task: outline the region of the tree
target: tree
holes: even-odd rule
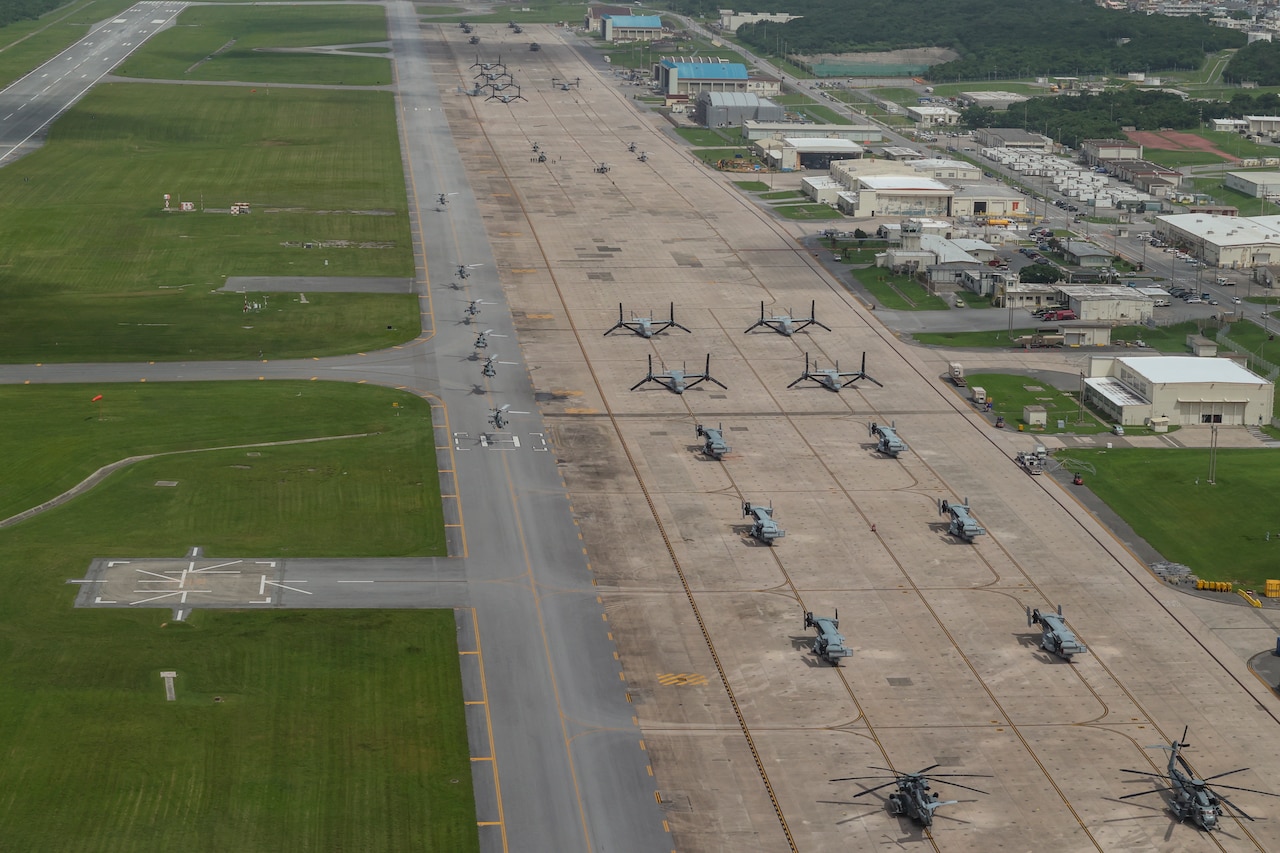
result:
[[[1062,270],[1053,264],[1032,264],[1019,271],[1019,282],[1052,284],[1062,280],[1063,276]]]
[[[967,127],[971,129],[988,128],[997,126],[996,112],[993,108],[975,105],[964,108],[960,111],[960,121]]]

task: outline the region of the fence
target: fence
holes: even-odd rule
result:
[[[1269,382],[1274,382],[1280,374],[1280,367],[1271,362],[1264,359],[1240,344],[1230,339],[1229,334],[1229,325],[1218,330],[1215,336],[1218,343],[1236,353],[1247,356],[1249,368],[1263,377]]]

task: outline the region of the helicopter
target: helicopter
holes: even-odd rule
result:
[[[469,324],[473,318],[478,316],[481,312],[481,306],[488,304],[479,299],[469,301],[467,306],[464,310],[464,322]]]
[[[451,197],[459,194],[456,192],[442,192],[438,194],[437,205],[437,210],[444,210],[448,205]]]
[[[486,329],[479,333],[473,345],[474,349],[483,349],[488,347],[489,337],[507,337],[504,335],[495,334],[493,329]]]
[[[607,174],[611,170],[611,166],[604,162],[601,162],[598,166],[594,168],[595,173],[602,174]]]
[[[567,79],[563,79],[552,77],[552,86],[562,91],[570,91],[571,88],[580,88],[580,77],[576,77],[571,81]]]
[[[603,334],[607,336],[620,329],[629,330],[644,338],[651,338],[666,331],[671,328],[676,328],[692,333],[689,329],[674,320],[674,302],[669,305],[669,320],[656,323],[652,317],[634,317],[629,321],[623,319],[623,305],[619,303],[619,321]]]
[[[724,440],[722,425],[714,428],[696,424],[696,437],[704,439],[702,448],[702,452],[707,456],[716,460],[720,460],[732,450]]]
[[[627,150],[631,153],[635,153],[637,149],[637,143],[633,142],[629,142]]]
[[[771,329],[785,336],[791,336],[813,324],[831,332],[830,327],[816,320],[816,299],[811,304],[810,316],[804,318],[788,315],[775,315],[766,317],[764,301],[760,302],[760,319],[743,332],[748,333],[759,327]]]
[[[649,156],[646,152],[641,152],[637,157],[638,162],[648,162]]]
[[[514,411],[510,409],[510,404],[506,404],[489,410],[488,420],[488,424],[499,431],[505,428],[509,425],[509,420],[508,416],[513,414],[520,415],[528,414],[528,412],[518,411]]]
[[[1259,790],[1227,785],[1209,786],[1210,781],[1249,769],[1241,768],[1201,779],[1196,777],[1193,770],[1180,752],[1191,745],[1186,740],[1188,728],[1184,727],[1183,739],[1174,741],[1168,746],[1160,745],[1148,747],[1152,749],[1164,749],[1170,752],[1166,775],[1146,771],[1122,770],[1126,772],[1166,780],[1172,784],[1164,787],[1122,796],[1120,800],[1169,791],[1172,795],[1166,808],[1181,822],[1190,821],[1202,830],[1211,831],[1221,828],[1219,818],[1225,814],[1223,805],[1233,814],[1251,821],[1256,820],[1214,789],[1218,788],[1276,797],[1280,795]]]
[[[1056,614],[1052,612],[1042,612],[1038,609],[1026,608],[1027,614],[1028,626],[1040,625],[1043,629],[1040,647],[1065,660],[1070,661],[1073,655],[1087,653],[1087,648],[1079,642],[1066,623],[1059,604]]]
[[[895,458],[908,449],[906,444],[901,440],[896,431],[896,425],[892,423],[888,427],[872,422],[869,426],[869,432],[871,436],[877,438],[876,450],[884,455]]]
[[[461,279],[466,279],[470,277],[470,270],[483,266],[482,262],[472,264],[459,264],[457,268],[456,276]]]
[[[499,361],[497,354],[491,354],[486,359],[482,369],[482,374],[486,377],[496,377],[496,367],[498,364],[507,365],[515,365],[515,362]]]
[[[473,34],[469,39],[469,44],[474,45],[479,44],[481,40],[479,36]],[[469,32],[469,30],[466,31]]]
[[[772,546],[775,540],[785,537],[785,532],[773,518],[774,510],[772,505],[767,506],[755,505],[748,501],[743,503],[743,516],[755,519],[748,531],[749,535],[766,545]]]
[[[515,80],[513,77],[503,66],[502,70],[492,70],[482,71],[475,76],[474,79],[487,81],[486,85],[497,82],[505,78],[508,85]]]
[[[862,359],[862,367],[859,371],[847,372],[840,371],[838,361],[834,368],[817,370],[815,361],[811,371],[808,353],[805,354],[806,367],[803,374],[786,387],[791,388],[803,381],[813,381],[821,387],[837,392],[861,379],[866,379],[883,388],[883,384],[866,374],[865,369],[866,356],[864,351]],[[842,381],[847,377],[847,381]]]
[[[873,767],[869,769],[881,770],[892,775],[892,780],[853,795],[857,797],[891,786],[896,786],[897,790],[888,796],[888,806],[891,813],[899,816],[904,815],[924,827],[930,827],[933,822],[933,812],[943,806],[957,804],[955,800],[941,801],[938,793],[930,793],[929,779],[923,775],[941,765],[936,764],[913,773],[902,774],[888,768]],[[938,779],[971,778],[990,778],[981,774],[943,774],[932,777]],[[847,777],[830,780],[833,782],[883,779],[883,775],[862,777]],[[947,782],[957,787],[982,794],[988,793],[960,783]]]
[[[505,84],[501,87],[495,86],[493,93],[485,100],[497,100],[501,103],[506,104],[510,104],[518,100],[528,100],[520,94],[520,87],[516,86],[516,94],[499,94],[504,87],[511,84]]]
[[[516,34],[521,34],[524,32],[521,26],[515,26],[512,31]]]
[[[706,366],[702,374],[690,374],[684,368],[654,375],[652,368],[652,353],[648,357],[648,371],[646,377],[631,387],[632,391],[636,390],[647,383],[653,382],[679,395],[704,381],[709,381],[727,390],[727,386],[709,374],[709,364],[710,354],[706,355]]]
[[[841,659],[852,656],[853,652],[845,644],[845,638],[838,632],[839,624],[838,609],[834,617],[816,616],[807,610],[804,615],[804,628],[815,627],[819,633],[811,648],[813,653],[835,667],[839,667]]]
[[[938,503],[939,515],[950,515],[950,520],[947,532],[967,542],[973,542],[978,536],[987,534],[985,529],[980,526],[972,516],[966,499],[964,503],[949,502],[945,499],[939,499]]]

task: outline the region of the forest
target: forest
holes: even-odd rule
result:
[[[62,5],[66,0],[0,0],[0,28],[18,21],[36,18]]]
[[[924,0],[909,4],[878,0],[744,0],[733,5],[736,11],[789,12],[805,16],[785,24],[761,23],[741,27],[737,34],[742,41],[765,54],[778,55],[783,41],[788,55],[879,51],[923,47],[946,47],[961,54],[958,60],[934,66],[928,75],[931,81],[1026,77],[1046,74],[1069,75],[1200,68],[1206,52],[1242,47],[1247,39],[1242,32],[1214,27],[1197,17],[1180,18],[1105,10],[1088,0]],[[715,16],[718,5],[706,0],[671,0],[673,10],[690,14]]]
[[[1238,51],[1232,58],[1224,72],[1224,79],[1229,83],[1253,82],[1260,86],[1280,86],[1280,45],[1267,41],[1258,41]]]

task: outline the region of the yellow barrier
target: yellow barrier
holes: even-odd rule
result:
[[[1259,608],[1263,607],[1261,601],[1249,593],[1249,591],[1242,589],[1237,589],[1238,594],[1251,604],[1254,607]]]

